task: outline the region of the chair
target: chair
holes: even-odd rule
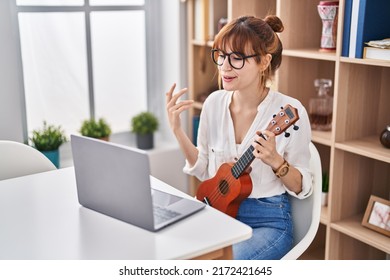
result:
[[[302,255],[312,242],[317,232],[320,221],[321,203],[322,181],[322,172],[320,156],[316,148],[313,143],[310,143],[310,154],[311,152],[310,166],[313,176],[313,192],[310,197],[302,200],[291,196],[292,214],[294,229],[294,246],[281,260],[289,260],[296,259]]]
[[[41,152],[30,146],[17,142],[12,141],[0,140],[0,180],[2,180],[21,176],[48,171],[56,169],[55,165],[45,156]]]

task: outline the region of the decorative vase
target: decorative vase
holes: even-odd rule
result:
[[[336,50],[337,27],[338,17],[338,13],[339,1],[321,1],[317,7],[319,15],[322,21],[322,25],[321,46],[320,51],[324,51],[327,52]]]
[[[143,150],[152,149],[154,146],[154,137],[153,133],[148,133],[150,134],[136,134],[136,138],[137,146],[139,149],[145,149]]]
[[[58,169],[60,164],[59,159],[59,149],[55,150],[49,151],[41,151],[41,153],[43,153]]]
[[[382,132],[380,136],[380,141],[383,146],[387,148],[390,148],[390,125],[387,125],[387,126]]]

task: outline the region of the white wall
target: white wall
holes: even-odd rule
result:
[[[5,140],[12,140],[22,142],[24,141],[24,100],[23,96],[22,73],[18,34],[14,20],[11,15],[11,7],[13,1],[0,1],[0,86],[0,139]]]

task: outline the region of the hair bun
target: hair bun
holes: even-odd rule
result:
[[[274,30],[272,31],[280,33],[284,30],[284,28],[283,24],[280,18],[275,15],[269,15],[263,20]]]

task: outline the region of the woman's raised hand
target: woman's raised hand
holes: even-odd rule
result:
[[[181,127],[181,123],[180,114],[191,107],[193,103],[193,100],[179,100],[179,98],[187,92],[187,88],[184,88],[177,92],[178,93],[173,93],[176,87],[176,83],[174,83],[166,94],[166,107],[168,115],[170,126],[173,131],[174,132]]]

